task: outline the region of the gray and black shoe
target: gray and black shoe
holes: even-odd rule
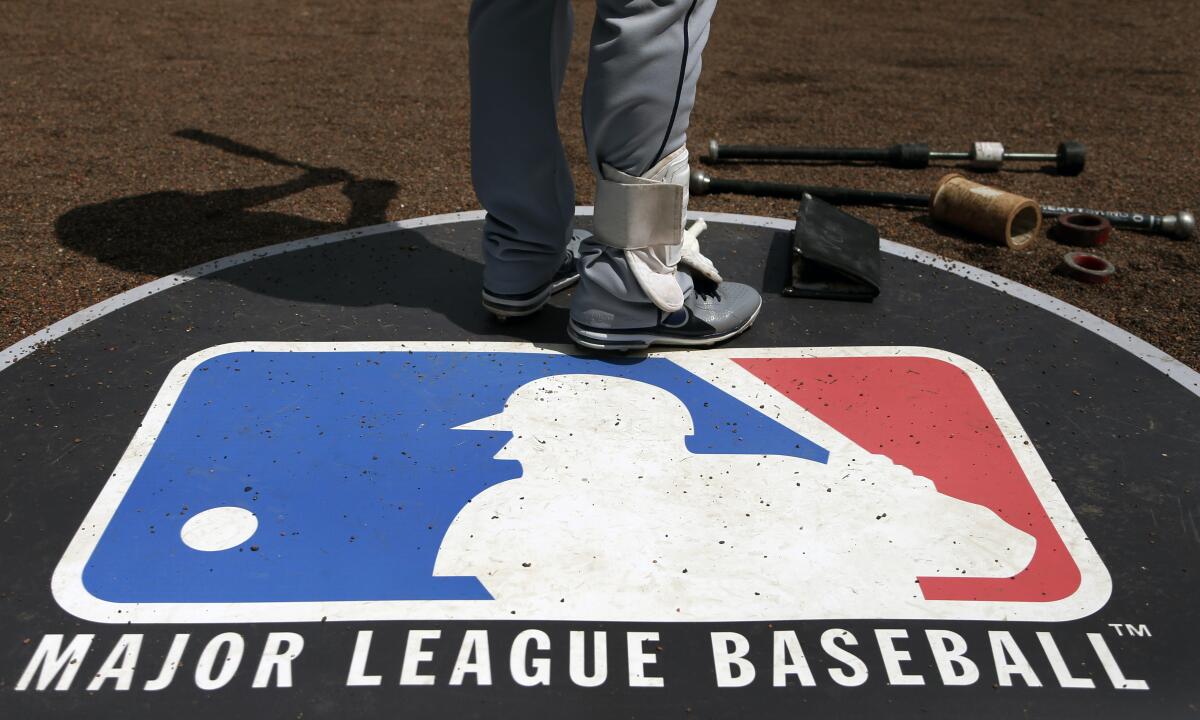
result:
[[[577,283],[580,277],[577,265],[579,254],[579,245],[582,240],[591,237],[591,233],[576,230],[564,253],[562,263],[547,283],[529,292],[513,294],[494,292],[484,287],[482,291],[482,303],[484,308],[501,320],[532,315],[542,308],[549,300],[552,295]]]
[[[590,326],[571,318],[568,325],[568,334],[576,344],[590,349],[628,351],[645,349],[653,345],[698,347],[710,346],[731,339],[749,328],[761,310],[762,300],[758,292],[749,286],[733,282],[723,282],[716,286],[702,290],[698,288],[686,298],[682,309],[673,313],[658,312],[659,318],[657,324],[647,327],[613,329]]]

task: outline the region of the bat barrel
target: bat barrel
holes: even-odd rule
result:
[[[928,207],[929,197],[923,194],[896,193],[823,186],[712,178],[701,171],[693,171],[691,175],[691,191],[694,195],[719,194],[732,194],[800,200],[806,194],[836,205],[852,205],[919,208]]]
[[[915,143],[899,144],[884,148],[819,147],[763,145],[722,145],[715,140],[710,140],[708,161],[734,161],[745,160],[768,161],[818,161],[882,163],[901,168],[921,168],[928,166],[929,150],[927,145]]]
[[[717,151],[712,153],[715,142],[710,145],[710,158],[716,160],[810,160],[814,161],[827,160],[881,162],[888,161],[888,155],[885,149],[758,145],[731,145],[717,146]]]

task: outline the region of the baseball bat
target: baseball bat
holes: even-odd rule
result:
[[[883,148],[856,148],[756,145],[722,145],[715,139],[709,141],[709,153],[706,159],[710,162],[727,160],[790,161],[798,160],[842,162],[867,162],[885,164],[896,168],[909,169],[926,168],[932,160],[967,160],[973,168],[985,170],[996,170],[1006,161],[1030,161],[1053,162],[1059,174],[1073,176],[1083,172],[1086,161],[1086,147],[1081,143],[1072,140],[1060,143],[1055,153],[1029,153],[1007,151],[1002,144],[991,142],[974,142],[968,152],[932,151],[927,143],[902,143]]]
[[[178,137],[191,140],[212,146],[229,153],[258,160],[278,166],[299,169],[309,172],[323,173],[328,172],[338,172],[332,168],[322,168],[296,161],[289,160],[269,151],[249,146],[229,138],[202,130],[189,128],[177,131],[172,134]]]
[[[690,191],[692,195],[699,196],[711,194],[732,194],[800,200],[806,194],[836,205],[848,205],[920,208],[928,207],[929,197],[923,194],[888,192],[824,186],[724,179],[714,178],[701,171],[693,169],[690,175]]]
[[[711,194],[734,194],[799,200],[806,194],[836,205],[876,206],[906,208],[928,208],[930,196],[923,194],[874,191],[835,187],[713,178],[700,170],[692,170],[690,178],[690,193],[696,196]],[[1086,209],[1041,204],[1042,216],[1051,217],[1072,213],[1094,214],[1104,217],[1117,227],[1166,236],[1181,240],[1191,239],[1196,233],[1196,219],[1192,211],[1182,210],[1173,215],[1157,215],[1149,213]]]

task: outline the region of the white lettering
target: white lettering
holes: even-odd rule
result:
[[[1119,638],[1126,634],[1138,637],[1153,637],[1147,625],[1143,624],[1136,625],[1127,623],[1108,623],[1108,625],[1115,633]]]
[[[1042,683],[1034,673],[1033,669],[1016,643],[1010,632],[1006,631],[989,631],[988,635],[998,678],[999,685],[1009,687],[1013,685],[1013,675],[1019,675],[1029,687],[1041,687]]]
[[[230,681],[238,669],[244,653],[244,640],[241,635],[233,632],[226,632],[216,636],[207,643],[198,660],[194,675],[196,686],[203,690],[213,690],[221,688]],[[224,651],[224,659],[215,677],[211,674],[218,655]]]
[[[94,638],[93,634],[83,634],[75,636],[68,645],[65,651],[60,652],[64,634],[48,634],[43,637],[15,687],[15,691],[25,691],[36,673],[38,679],[36,685],[36,691],[44,691],[58,675],[58,681],[54,689],[58,691],[65,691],[69,689]]]
[[[535,643],[537,651],[546,651],[550,649],[550,638],[543,630],[524,630],[515,637],[510,654],[510,671],[514,680],[520,685],[528,687],[540,685],[549,685],[551,674],[550,659],[546,657],[538,657],[527,663],[528,646],[531,641]],[[533,667],[532,674],[528,668]]]
[[[270,685],[272,675],[277,674],[276,687],[292,687],[292,663],[304,648],[304,638],[298,634],[290,632],[273,632],[268,635],[252,684],[253,688],[264,688]]]
[[[807,687],[814,687],[816,683],[795,631],[775,631],[773,642],[773,686],[778,687],[786,687],[788,675],[796,675],[801,685]]]
[[[714,667],[718,687],[744,687],[752,683],[756,674],[753,664],[745,659],[750,647],[748,639],[739,633],[731,632],[711,632],[710,639],[713,653]],[[738,673],[732,672],[735,666]]]
[[[449,682],[450,685],[462,685],[466,674],[470,673],[475,675],[477,686],[488,686],[492,684],[491,661],[488,634],[486,630],[466,630]]]
[[[1037,632],[1036,634],[1058,682],[1062,688],[1095,688],[1095,682],[1088,678],[1077,678],[1072,675],[1057,645],[1049,632]]]
[[[131,686],[143,638],[143,634],[123,634],[119,639],[88,686],[87,691],[96,691],[101,689],[106,681],[110,679],[115,681],[115,689],[119,691],[128,691]]]
[[[586,633],[582,631],[571,631],[569,645],[569,672],[572,682],[581,687],[597,687],[606,681],[608,672],[607,661],[607,645],[606,632],[602,631],[593,632],[593,675],[586,675]]]
[[[1098,633],[1088,633],[1087,636],[1093,648],[1112,684],[1115,689],[1142,690],[1149,690],[1148,683],[1143,680],[1126,678],[1107,645],[1103,637]]]
[[[884,665],[889,684],[894,685],[924,685],[924,676],[904,673],[901,663],[911,661],[911,654],[907,651],[896,648],[895,641],[901,639],[908,639],[907,631],[899,629],[876,629],[875,633]]]
[[[145,683],[143,687],[145,691],[159,691],[166,688],[171,684],[179,666],[183,653],[190,638],[190,634],[176,634],[165,658],[158,677]]]
[[[942,630],[925,630],[943,685],[948,686],[964,686],[974,684],[980,677],[978,666],[965,655],[967,648],[966,640],[956,632]]]
[[[839,646],[838,641],[848,646],[853,646],[859,643],[852,633],[843,629],[834,628],[825,631],[821,637],[821,647],[829,657],[847,666],[852,672],[848,673],[840,668],[832,668],[828,670],[830,677],[839,685],[849,687],[859,686],[866,682],[869,675],[866,665],[856,656]]]
[[[407,637],[399,684],[423,686],[433,685],[435,681],[435,675],[419,674],[420,664],[431,661],[434,653],[423,649],[423,643],[427,640],[435,640],[440,638],[441,630],[409,630]]]
[[[347,680],[347,686],[380,686],[383,678],[379,675],[367,675],[366,670],[373,634],[372,630],[364,630],[357,633],[356,639]]]
[[[664,687],[664,680],[660,677],[646,675],[646,666],[655,664],[658,658],[652,653],[643,652],[643,643],[648,642],[659,642],[659,632],[628,632],[627,637],[627,650],[630,687]]]

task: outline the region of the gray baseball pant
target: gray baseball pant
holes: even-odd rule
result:
[[[558,131],[556,112],[574,23],[569,0],[474,0],[469,20],[472,177],[476,193],[487,214],[483,237],[485,288],[498,293],[525,293],[545,284],[561,264],[563,250],[572,232],[574,188]],[[641,176],[670,153],[684,145],[715,0],[598,0],[583,100],[584,133],[593,173],[605,164],[631,175]],[[580,268],[584,278],[572,309],[584,306],[594,324],[657,322],[657,311],[638,287],[620,250],[592,242],[584,244]]]

